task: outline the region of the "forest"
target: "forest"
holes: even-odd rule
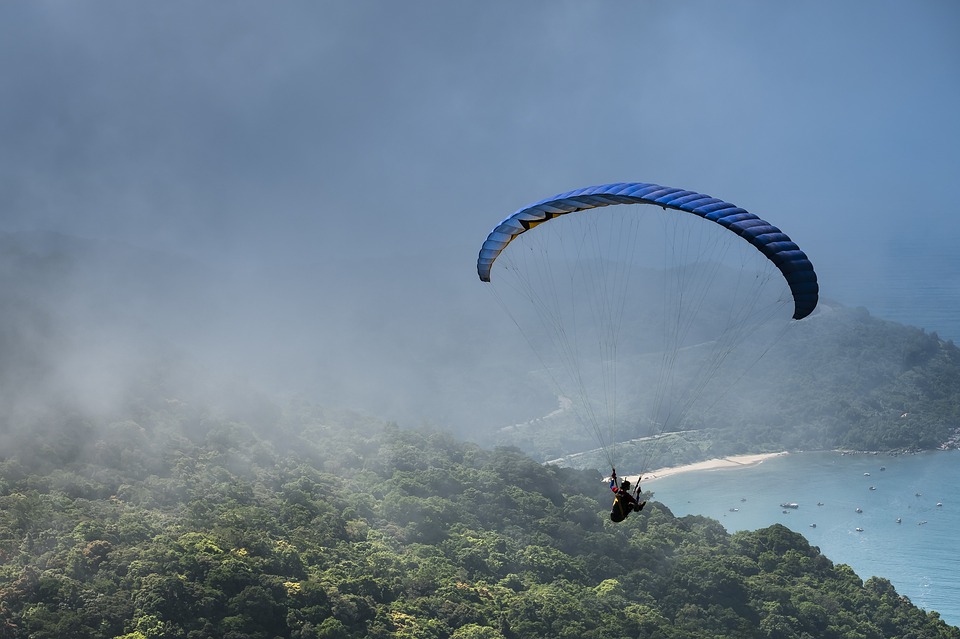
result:
[[[912,604],[881,577],[862,579],[847,566],[835,564],[799,535],[777,525],[757,531],[728,534],[718,522],[700,517],[673,517],[668,505],[654,502],[619,525],[608,521],[610,494],[598,472],[542,465],[513,447],[484,448],[432,429],[406,429],[353,413],[329,411],[301,400],[278,405],[250,400],[246,416],[171,397],[132,401],[121,415],[100,421],[51,415],[46,427],[6,431],[0,473],[0,637],[145,639],[152,638],[396,637],[449,638],[603,637],[698,638],[714,637],[801,638],[960,637],[960,631]]]

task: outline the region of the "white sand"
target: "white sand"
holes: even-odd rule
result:
[[[739,455],[713,459],[681,466],[663,468],[645,473],[642,477],[643,483],[682,473],[694,471],[707,471],[724,470],[749,467],[759,464],[765,460],[789,454],[785,452],[745,455]],[[627,477],[633,483],[637,481],[637,476]]]

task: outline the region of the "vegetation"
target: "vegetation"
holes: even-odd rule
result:
[[[596,473],[540,465],[514,448],[484,449],[437,432],[405,430],[350,414],[334,414],[300,402],[281,410],[259,405],[256,424],[171,399],[136,406],[125,419],[81,420],[26,432],[7,427],[0,467],[0,637],[144,638],[403,637],[474,639],[536,637],[767,638],[960,637],[960,631],[910,604],[884,579],[861,580],[848,566],[834,564],[798,535],[780,526],[729,535],[718,522],[699,517],[675,518],[666,506],[654,502],[619,526],[606,518],[610,495]]]

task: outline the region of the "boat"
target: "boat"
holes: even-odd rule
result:
[[[809,526],[809,527],[814,528],[818,527],[816,523],[811,523]]]
[[[857,513],[861,513],[863,512],[861,508],[859,507],[857,507],[856,510]]]
[[[817,506],[823,506],[824,504],[823,502],[819,502],[818,501]]]
[[[795,509],[799,509],[799,504],[794,502],[790,502],[788,503],[784,503],[780,504],[781,508]]]
[[[937,502],[936,505],[938,507],[942,507],[942,502]]]
[[[875,486],[871,486],[870,485],[869,490],[874,491],[872,490],[876,490],[876,487]]]
[[[855,530],[858,532],[863,532],[864,529],[860,527],[857,527]]]
[[[733,507],[729,509],[729,512],[739,512],[739,508],[735,508]]]
[[[869,472],[865,472],[864,475],[865,476],[870,476],[870,473]]]
[[[902,521],[900,517],[899,517],[896,519],[896,523],[900,524]]]

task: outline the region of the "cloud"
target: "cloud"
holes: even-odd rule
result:
[[[352,390],[376,381],[383,395],[404,395],[418,377],[435,384],[431,369],[466,321],[498,322],[472,269],[479,244],[496,222],[523,205],[571,188],[615,181],[651,181],[705,192],[739,204],[779,225],[804,247],[817,265],[825,294],[847,303],[865,305],[948,335],[960,335],[960,302],[942,294],[955,269],[935,269],[915,253],[951,256],[958,232],[946,207],[960,160],[960,88],[957,84],[960,10],[950,1],[911,6],[863,1],[838,6],[772,5],[760,1],[596,4],[573,2],[456,4],[406,3],[100,3],[30,2],[0,6],[0,55],[7,97],[0,105],[0,231],[53,231],[175,256],[221,279],[175,299],[193,309],[168,308],[170,317],[198,317],[190,346],[215,351],[219,362],[292,378],[311,365]],[[443,338],[435,326],[447,318]]]

